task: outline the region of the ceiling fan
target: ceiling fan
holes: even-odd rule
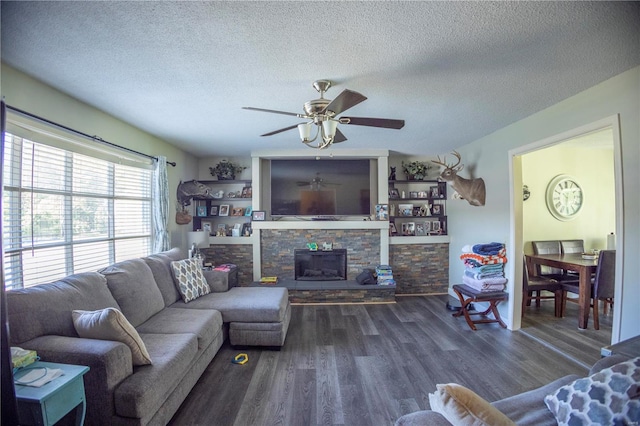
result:
[[[302,187],[306,186],[310,187],[311,190],[318,191],[322,188],[325,187],[339,186],[339,183],[335,183],[325,182],[323,178],[321,177],[319,172],[317,172],[315,177],[308,181],[297,181],[297,185]]]
[[[359,93],[345,88],[334,100],[324,99],[324,94],[331,86],[331,80],[318,80],[313,83],[313,87],[320,93],[320,98],[306,102],[303,108],[304,114],[252,107],[244,107],[242,109],[288,115],[310,120],[264,134],[260,136],[269,136],[293,129],[298,128],[302,142],[311,148],[324,149],[335,143],[343,142],[347,140],[343,133],[337,128],[337,124],[347,124],[394,129],[401,129],[405,124],[404,120],[377,118],[353,117],[336,116],[367,99],[368,98]],[[311,139],[311,135],[314,124],[317,128],[315,136]],[[311,144],[318,139],[317,145]]]

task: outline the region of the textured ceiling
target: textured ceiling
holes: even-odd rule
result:
[[[634,2],[301,2],[17,2],[1,1],[2,61],[56,88],[199,156],[218,155],[247,155],[254,149],[296,149],[302,147],[296,129],[266,138],[258,135],[301,122],[295,117],[242,110],[243,105],[301,113],[303,103],[319,96],[310,84],[316,79],[329,79],[335,83],[325,96],[331,100],[346,88],[362,93],[369,99],[349,110],[347,115],[405,119],[407,124],[400,131],[341,124],[340,128],[349,140],[330,149],[382,148],[402,153],[440,154],[473,141],[640,64],[640,3]]]

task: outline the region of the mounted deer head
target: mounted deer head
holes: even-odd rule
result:
[[[437,160],[432,162],[445,168],[440,175],[442,179],[450,183],[454,190],[458,192],[462,198],[466,200],[473,206],[484,206],[485,202],[485,184],[482,178],[467,179],[459,176],[457,173],[463,169],[465,165],[460,165],[461,157],[459,153],[453,150],[452,155],[456,157],[458,161],[454,164],[446,164],[443,157],[442,161],[438,155]]]

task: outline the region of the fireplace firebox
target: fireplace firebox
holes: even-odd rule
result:
[[[335,249],[328,251],[313,251],[305,249],[297,249],[294,251],[295,273],[295,280],[304,281],[316,281],[347,280],[347,249]]]

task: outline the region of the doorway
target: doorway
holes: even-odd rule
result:
[[[593,123],[510,151],[510,172],[512,185],[511,230],[514,258],[521,258],[525,254],[531,253],[531,240],[584,239],[586,250],[606,248],[608,234],[612,232],[616,235],[616,299],[620,301],[622,269],[622,216],[620,143],[618,117],[613,116]],[[569,174],[584,185],[584,196],[583,205],[580,212],[568,220],[560,221],[550,214],[544,198],[548,183],[559,174]],[[522,266],[516,263],[513,284],[510,290],[514,296],[510,308],[513,329],[521,329]],[[615,308],[611,320],[611,335],[606,336],[607,344],[619,341],[620,319],[620,310]],[[527,185],[529,196],[525,201],[523,185]],[[592,315],[590,315],[589,328],[593,328]]]

